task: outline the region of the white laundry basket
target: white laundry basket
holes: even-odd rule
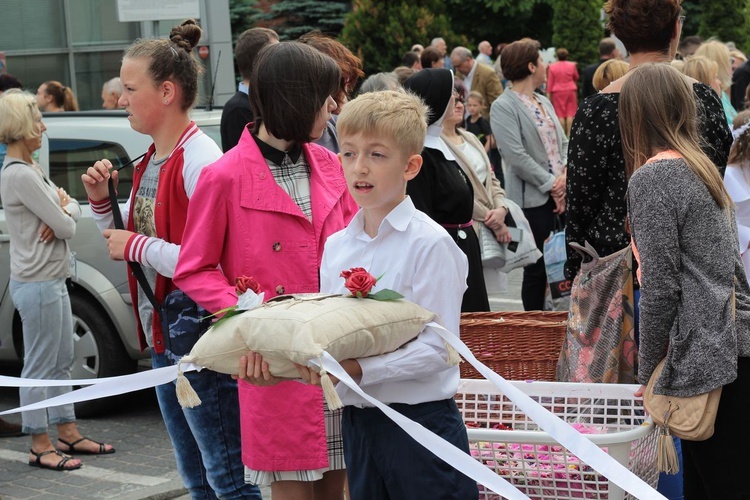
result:
[[[596,499],[619,500],[632,497],[576,457],[528,418],[488,380],[462,379],[455,399],[467,425],[471,451],[474,457],[504,477],[532,499]],[[658,479],[656,464],[656,434],[652,421],[643,417],[642,401],[632,397],[637,385],[542,382],[511,382],[543,406],[587,435],[589,439],[654,488]],[[500,499],[498,495],[480,486],[480,500]]]

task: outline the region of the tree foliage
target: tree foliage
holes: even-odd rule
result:
[[[565,47],[569,52],[569,60],[578,62],[583,66],[590,64],[598,59],[598,44],[605,34],[601,18],[602,0],[555,0],[553,22],[553,33],[552,42],[556,48]]]
[[[734,42],[740,50],[750,50],[750,7],[747,0],[702,0],[700,4],[701,10],[698,28],[698,33],[704,40],[711,37],[715,37],[724,42]]]
[[[256,25],[256,18],[264,12],[256,7],[257,0],[229,0],[230,18],[230,22],[232,34],[232,39],[235,40],[240,34]]]
[[[467,47],[476,53],[478,43],[483,40],[489,41],[493,47],[500,43],[508,43],[524,37],[530,37],[537,40],[545,47],[550,46],[552,42],[552,9],[551,0],[524,0],[517,2],[513,0],[505,4],[506,0],[490,0],[471,2],[463,0],[449,0],[446,4],[447,15],[451,21],[451,26],[455,32],[465,35],[469,43]]]
[[[281,40],[296,39],[302,35],[313,30],[319,30],[328,35],[338,36],[343,28],[344,17],[350,9],[350,2],[346,0],[280,0],[271,6],[268,12],[255,16],[255,21],[261,22],[265,21],[278,33]]]
[[[362,59],[366,74],[391,70],[400,63],[402,57],[416,42],[427,46],[434,37],[444,37],[449,47],[466,43],[464,37],[457,36],[451,28],[451,22],[445,13],[444,3],[440,0],[353,0],[353,10],[346,16],[341,41]]]

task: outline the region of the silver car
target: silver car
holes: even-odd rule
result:
[[[109,259],[105,241],[93,220],[81,176],[95,161],[107,157],[116,168],[145,153],[152,141],[149,137],[132,131],[124,111],[102,112],[58,113],[45,114],[43,119],[47,129],[38,161],[55,184],[63,188],[81,204],[82,214],[70,246],[77,259],[77,270],[71,290],[71,301],[74,324],[75,356],[73,378],[91,378],[115,376],[134,372],[137,368],[137,361],[149,355],[140,351],[127,279],[126,263]],[[23,360],[23,342],[20,316],[15,309],[9,293],[9,241],[4,211],[0,205],[0,364],[19,363]],[[193,120],[220,145],[219,126],[221,111],[198,111],[193,112]],[[118,197],[121,204],[125,202],[132,186],[132,168],[121,170]],[[104,410],[108,402],[99,400],[76,405],[79,416],[90,415]]]

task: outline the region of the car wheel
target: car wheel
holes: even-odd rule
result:
[[[70,296],[73,319],[74,347],[74,364],[72,372],[72,379],[109,377],[129,374],[136,371],[137,363],[129,357],[114,327],[104,311],[91,299],[81,294],[73,292]],[[77,416],[86,417],[101,413],[112,406],[110,398],[106,398],[78,403],[75,406]]]

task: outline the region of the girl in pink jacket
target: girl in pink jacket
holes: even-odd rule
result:
[[[190,206],[174,280],[180,288],[211,313],[236,304],[235,279],[244,276],[255,277],[267,299],[281,294],[319,292],[319,270],[325,239],[348,224],[357,208],[346,187],[342,169],[335,155],[311,142],[321,137],[336,103],[332,96],[338,91],[341,75],[335,61],[309,46],[294,42],[284,42],[262,49],[250,80],[250,100],[257,120],[243,131],[238,145],[202,172]],[[293,381],[259,378],[239,380],[242,434],[242,452],[246,482],[271,486],[273,498],[341,498],[345,476],[340,432],[330,432],[340,427],[340,410],[332,413],[325,408],[321,389]]]

